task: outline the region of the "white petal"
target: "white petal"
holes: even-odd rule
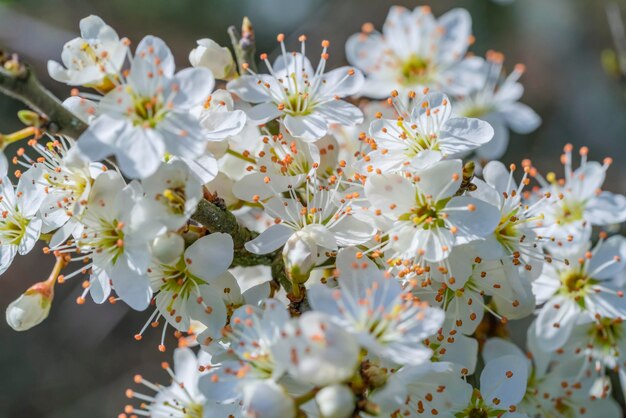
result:
[[[132,267],[127,263],[125,258],[120,258],[109,274],[113,284],[115,291],[120,298],[133,309],[140,311],[144,310],[149,306],[152,296],[152,291],[150,285],[150,281],[147,275],[143,272],[139,271]]]
[[[139,127],[135,127],[126,131],[120,139],[115,154],[121,171],[129,178],[144,178],[154,173],[159,166],[165,153],[164,141],[156,131]],[[78,143],[80,148],[82,138]]]
[[[27,218],[32,218],[40,209],[44,200],[47,196],[45,191],[44,182],[42,178],[43,174],[43,170],[37,166],[33,166],[24,172],[20,178],[16,190],[18,207],[23,216]]]
[[[331,230],[335,237],[338,245],[343,246],[353,246],[362,244],[373,237],[375,231],[372,225],[357,219],[352,214],[351,216],[347,216],[340,222],[332,226]]]
[[[587,273],[592,277],[596,279],[609,279],[617,275],[626,265],[626,238],[620,235],[614,235],[603,242],[594,250],[592,258],[589,261],[586,268]]]
[[[42,225],[42,219],[35,218],[30,221],[26,227],[24,234],[18,246],[18,252],[20,255],[24,255],[30,252],[34,247],[39,239],[41,231]]]
[[[17,252],[18,247],[15,245],[8,244],[6,245],[0,245],[0,274],[2,274],[9,268],[13,261]]]
[[[340,124],[344,126],[354,126],[363,122],[363,113],[358,107],[342,100],[333,100],[318,106],[314,110],[324,116],[328,122]]]
[[[176,92],[172,93],[174,97],[171,103],[178,108],[184,108],[188,109],[195,105],[204,103],[212,92],[215,82],[213,75],[210,70],[203,68],[186,68],[177,73],[172,81],[170,89],[176,88]],[[170,93],[166,91],[164,96],[167,97]]]
[[[166,151],[175,156],[194,159],[203,155],[206,151],[207,140],[201,127],[199,120],[188,112],[174,111],[168,113],[166,117],[157,125],[156,129],[164,144]]]
[[[459,160],[446,160],[435,163],[426,169],[417,171],[417,173],[420,177],[420,181],[417,183],[418,187],[423,194],[432,196],[435,201],[437,201],[454,195],[458,189],[462,181],[462,162]],[[456,175],[456,181],[452,178]]]
[[[607,225],[620,223],[626,221],[626,198],[622,195],[614,194],[610,192],[604,191],[598,195],[590,199],[585,209],[584,217],[593,225]]]
[[[505,355],[487,362],[480,378],[480,389],[484,400],[495,407],[508,410],[510,406],[515,406],[522,400],[525,394],[528,375],[528,364],[525,358],[514,355]],[[499,403],[493,400],[498,399]]]
[[[451,199],[446,206],[445,212],[448,216],[448,221],[458,228],[459,236],[464,236],[469,240],[473,240],[482,237],[484,237],[494,232],[500,221],[500,213],[499,209],[481,200],[465,196],[458,196]],[[475,210],[469,210],[468,207],[473,207]]]
[[[249,251],[256,254],[266,254],[276,250],[284,245],[285,243],[294,232],[293,230],[283,225],[277,224],[279,225],[273,225],[264,231],[254,239],[245,243],[245,248]]]
[[[99,16],[94,15],[90,15],[80,20],[79,24],[81,37],[87,40],[93,40],[106,41],[104,40],[116,41],[119,39],[115,31],[102,20]]]
[[[78,150],[91,161],[97,161],[102,160],[114,153],[116,148],[118,139],[127,126],[127,122],[122,119],[114,119],[107,115],[101,115],[95,119],[86,131],[80,136],[80,140],[77,143]]]
[[[470,118],[452,118],[447,121],[440,132],[440,145],[442,153],[452,156],[472,150],[488,142],[493,138],[494,132],[493,128],[486,122],[478,119]]]
[[[196,320],[204,324],[207,328],[203,333],[203,337],[208,336],[215,337],[219,336],[226,323],[227,315],[226,308],[222,299],[219,295],[216,288],[209,285],[200,285],[198,287],[200,294],[189,297],[186,303],[186,309],[188,314],[191,319]]]
[[[207,282],[209,282],[218,277],[230,267],[234,256],[233,249],[233,241],[230,235],[223,233],[214,233],[196,240],[191,246],[185,250],[185,260],[188,269],[191,273]]]
[[[201,117],[201,123],[203,128],[207,130],[206,138],[215,140],[222,139],[235,135],[242,131],[246,122],[246,113],[241,110],[233,110],[235,111],[215,112],[211,112]]]
[[[373,175],[368,178],[365,187],[365,194],[374,207],[381,210],[383,214],[388,213],[394,216],[399,216],[403,214],[408,213],[415,204],[415,192],[413,187],[409,181],[401,175],[395,174],[385,174],[383,175]]]
[[[491,125],[494,131],[493,139],[477,149],[476,154],[479,158],[489,161],[497,159],[502,157],[508,148],[509,140],[509,131],[499,114],[493,113],[482,118]]]
[[[517,133],[522,134],[527,134],[537,129],[541,123],[541,119],[537,113],[528,106],[521,103],[517,102],[510,104],[503,109],[500,110],[510,128]]]
[[[272,101],[272,89],[281,98],[281,88],[273,77],[266,75],[250,76],[252,75],[243,75],[240,77],[227,83],[227,89],[231,92],[235,94],[240,98],[245,101],[253,103],[259,103]]]
[[[460,8],[456,8],[444,14],[438,19],[437,23],[441,28],[443,36],[439,41],[438,50],[438,59],[446,63],[458,61],[464,56],[470,43],[471,33],[471,17],[467,10]]]
[[[577,317],[580,313],[580,308],[578,308],[574,301],[562,296],[556,296],[547,302],[541,310],[536,320],[536,326],[535,330],[539,345],[543,351],[552,351],[563,347],[569,337],[576,322]]]
[[[99,269],[98,273],[93,273],[90,277],[90,282],[89,291],[91,296],[95,303],[100,304],[104,303],[108,299],[111,292],[111,288],[110,281],[109,277],[103,269]]]
[[[325,136],[328,131],[328,123],[321,114],[314,113],[304,116],[297,116],[285,115],[284,122],[285,126],[291,135],[298,138],[301,138],[306,141],[315,141]]]
[[[276,104],[272,102],[265,102],[267,103],[262,103],[245,110],[248,119],[256,124],[263,124],[280,116],[282,113],[278,108]]]
[[[318,92],[322,96],[332,96],[343,97],[356,95],[362,87],[364,82],[364,77],[360,70],[349,67],[339,67],[324,74]]]

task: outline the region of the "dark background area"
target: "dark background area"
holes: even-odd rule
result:
[[[433,0],[430,5],[437,16],[454,7],[466,7],[472,14],[476,39],[472,51],[481,55],[490,49],[501,51],[508,57],[504,65],[510,70],[518,61],[527,65],[527,71],[522,80],[527,89],[523,101],[533,107],[543,118],[543,124],[535,133],[525,136],[512,135],[510,149],[502,161],[509,163],[530,157],[541,170],[559,170],[559,155],[565,143],[590,146],[590,158],[614,157],[615,162],[607,177],[606,188],[626,194],[626,101],[623,86],[604,72],[600,60],[601,51],[613,45],[606,19],[605,2],[598,0],[518,0],[509,5],[501,5],[488,0]],[[331,67],[344,63],[344,41],[365,22],[372,22],[380,29],[390,5],[402,4],[413,8],[422,2],[373,0],[46,0],[0,1],[0,47],[17,52],[34,67],[45,84],[60,97],[66,97],[71,89],[48,78],[45,65],[48,59],[60,60],[62,45],[77,34],[79,20],[89,14],[97,14],[135,44],[147,33],[162,37],[172,48],[179,67],[188,66],[187,57],[197,38],[209,37],[224,45],[228,43],[225,30],[229,24],[238,24],[244,15],[249,16],[255,25],[259,52],[272,52],[276,46],[275,37],[280,31],[288,35],[288,46],[296,47],[298,34],[305,33],[309,36],[311,57],[323,38],[331,41]],[[97,306],[90,301],[79,307],[74,301],[81,291],[80,281],[76,278],[58,287],[50,319],[26,333],[16,333],[0,320],[0,418],[85,418],[117,417],[125,405],[124,389],[129,386],[135,372],[164,383],[167,376],[158,368],[161,361],[171,361],[171,348],[165,355],[157,351],[160,331],[148,331],[141,343],[132,338],[147,319],[148,313],[131,312],[121,304]],[[29,286],[46,278],[53,261],[36,249],[28,257],[18,257],[9,271],[0,278],[0,307],[2,311]],[[14,113],[24,106],[5,97],[0,97],[0,132],[7,133],[21,128]],[[626,0],[617,2],[626,14]]]

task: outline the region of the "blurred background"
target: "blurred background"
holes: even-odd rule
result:
[[[522,80],[526,90],[523,100],[541,115],[544,124],[534,133],[526,136],[512,135],[509,151],[502,161],[509,164],[529,157],[542,171],[559,170],[559,156],[564,144],[588,145],[593,160],[610,156],[615,160],[606,182],[607,189],[626,194],[626,100],[624,85],[603,70],[601,52],[614,46],[606,17],[605,2],[601,0],[518,0],[506,3],[489,0],[433,0],[431,6],[437,16],[454,7],[465,7],[471,12],[476,42],[471,51],[481,55],[490,49],[504,52],[509,71],[517,63],[526,63],[527,71]],[[380,29],[391,4],[401,4],[411,8],[428,3],[410,1],[364,0],[91,0],[0,0],[0,48],[16,52],[32,65],[45,85],[61,98],[69,95],[69,88],[49,79],[46,70],[47,59],[59,60],[63,44],[78,34],[78,20],[90,14],[98,14],[122,36],[127,36],[136,44],[146,33],[160,36],[170,45],[180,68],[188,65],[188,54],[198,38],[209,37],[227,46],[226,26],[240,23],[244,15],[249,16],[255,26],[258,52],[271,52],[276,48],[275,35],[281,32],[287,34],[288,46],[296,46],[298,34],[309,35],[311,52],[324,39],[331,40],[331,66],[344,64],[344,41],[365,22],[372,22]],[[171,349],[165,355],[157,351],[161,332],[148,332],[140,343],[132,338],[148,318],[146,313],[131,312],[121,304],[98,306],[89,301],[80,307],[74,301],[80,293],[80,280],[75,280],[58,287],[49,321],[25,333],[16,333],[0,320],[0,418],[85,418],[117,417],[125,404],[124,389],[131,385],[133,374],[140,373],[152,381],[167,382],[167,375],[159,368],[160,361],[171,361]],[[18,257],[9,271],[0,278],[0,312],[32,284],[46,278],[53,261],[36,250],[27,257]],[[19,103],[0,95],[0,132],[7,133],[21,128],[14,112],[24,107]],[[612,1],[626,14],[626,0]],[[170,348],[174,346],[173,338],[168,340]]]

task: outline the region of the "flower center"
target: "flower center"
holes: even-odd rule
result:
[[[157,195],[157,200],[159,200],[162,204],[168,208],[171,213],[179,215],[184,214],[185,209],[186,197],[186,189],[182,186],[165,189],[161,195]]]
[[[478,408],[474,408],[469,411],[467,416],[469,417],[467,418],[488,418],[489,414],[489,413],[486,409],[479,407]]]
[[[446,201],[441,201],[434,203],[424,199],[423,203],[418,201],[418,206],[412,208],[410,212],[400,216],[398,220],[408,221],[412,222],[415,227],[420,227],[424,229],[439,228],[445,226],[444,218],[440,212],[445,206]]]
[[[195,403],[189,405],[183,409],[184,414],[183,418],[203,418],[204,410],[202,405],[200,404],[195,404]]]
[[[184,258],[182,256],[178,263],[174,266],[166,265],[162,265],[162,271],[160,277],[160,290],[184,299],[188,298],[194,288],[199,285],[205,284],[206,282],[188,271]]]
[[[31,221],[16,211],[13,214],[8,211],[4,211],[2,214],[2,222],[0,222],[0,245],[19,245],[26,232],[26,229]]]
[[[439,147],[437,143],[437,137],[434,133],[432,137],[427,137],[420,134],[416,133],[409,136],[408,139],[408,147],[405,153],[408,157],[414,157],[424,150],[430,149],[435,151],[439,151]]]
[[[274,164],[277,171],[286,176],[292,176],[302,174],[306,174],[311,170],[307,158],[300,153],[298,151],[295,147],[295,142],[291,144],[292,152],[288,153],[283,152],[279,149],[272,148],[270,151],[272,155],[271,160]]]
[[[167,112],[166,108],[159,96],[147,97],[137,96],[131,93],[133,100],[133,109],[128,109],[134,126],[142,126],[148,128],[155,128],[159,122],[163,120]]]
[[[410,85],[421,84],[427,84],[430,79],[429,73],[430,67],[430,61],[415,54],[412,54],[408,59],[401,64],[401,74],[404,84]]]
[[[502,217],[496,230],[496,238],[505,248],[512,249],[512,241],[519,241],[519,236],[518,223],[519,219],[515,215],[516,211],[513,212]]]
[[[467,108],[462,112],[463,116],[470,118],[479,118],[486,115],[490,113],[492,109],[491,108],[487,106],[482,106],[477,104],[471,106]]]
[[[561,292],[578,300],[583,297],[590,291],[592,286],[598,282],[581,271],[579,270],[568,270],[561,273],[560,278],[562,285]]]
[[[623,336],[623,329],[621,323],[622,321],[618,319],[606,318],[602,318],[597,322],[593,323],[590,327],[588,334],[592,339],[594,347],[601,349],[604,351],[611,351],[616,348],[617,343]]]
[[[123,223],[116,220],[109,222],[102,220],[102,222],[100,230],[86,236],[82,244],[86,244],[94,248],[94,252],[98,253],[107,252],[112,257],[111,260],[112,264],[115,264],[117,260],[124,252],[124,240]]]
[[[584,209],[584,204],[581,202],[575,202],[567,201],[563,200],[556,217],[557,223],[566,224],[574,222],[583,219]]]

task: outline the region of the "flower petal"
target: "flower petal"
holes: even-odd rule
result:
[[[233,242],[232,238],[229,234],[221,233],[214,233],[197,240],[189,247],[185,251],[185,261],[189,272],[209,283],[213,280],[217,278],[229,268],[232,262],[234,256],[233,249]]]
[[[277,224],[279,225],[273,225],[264,231],[254,239],[245,243],[245,248],[249,251],[255,254],[266,254],[276,250],[284,245],[285,243],[294,232],[289,228],[283,225]]]

